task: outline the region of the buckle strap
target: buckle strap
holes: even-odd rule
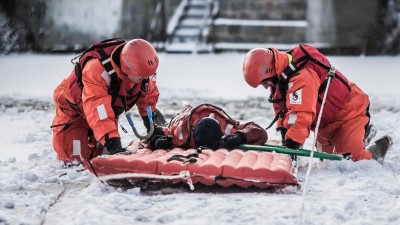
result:
[[[271,127],[272,127],[272,126],[278,119],[283,117],[283,115],[287,112],[285,111],[287,110],[284,109],[280,110],[272,121],[267,128],[264,129],[267,130]]]
[[[101,57],[101,59],[100,60],[105,69],[110,76],[114,74],[115,72],[114,68],[112,66],[111,59],[102,48],[98,50],[95,51],[98,52]]]
[[[271,95],[268,99],[268,102],[271,103],[277,103],[285,101],[284,100],[284,98],[274,99],[273,99]]]
[[[304,55],[297,60],[293,62],[289,63],[289,65],[285,68],[281,74],[282,78],[286,81],[291,79],[295,74],[298,71],[305,65],[310,58],[310,56],[306,55]]]
[[[294,72],[298,70],[297,66],[293,63],[290,63],[283,71],[281,74],[281,77],[282,75],[283,79],[288,80],[288,77],[290,80],[290,77]]]

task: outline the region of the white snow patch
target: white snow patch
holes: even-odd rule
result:
[[[288,188],[277,191],[262,191],[258,193],[193,193],[189,191],[164,195],[142,195],[139,188],[126,190],[109,186],[98,181],[94,175],[87,171],[81,172],[82,167],[64,169],[62,163],[58,162],[52,147],[50,126],[55,110],[23,110],[18,106],[0,107],[0,142],[1,146],[0,165],[0,224],[40,224],[42,210],[48,207],[65,188],[65,192],[46,214],[45,224],[226,224],[234,225],[245,224],[297,224],[302,193],[302,189]],[[399,184],[400,166],[400,91],[397,87],[400,79],[394,68],[399,65],[399,57],[330,57],[332,64],[371,96],[371,120],[378,128],[377,138],[385,134],[391,135],[395,143],[382,164],[372,161],[325,161],[314,160],[303,215],[303,224],[400,224]],[[252,89],[245,84],[241,70],[244,54],[233,53],[216,55],[174,55],[160,54],[160,67],[157,80],[161,94],[160,102],[170,101],[180,108],[194,100],[200,101],[206,97],[212,97],[214,102],[222,102],[228,106],[234,101],[245,100],[252,103],[256,97],[267,98],[270,93],[262,88]],[[71,72],[72,66],[69,62],[71,55],[22,54],[18,55],[0,56],[1,76],[0,96],[16,96],[15,101],[34,99],[51,101],[54,88]],[[271,121],[272,111],[268,103],[256,104],[252,107],[235,109],[234,119],[247,114],[255,115],[248,119],[265,126]],[[308,158],[300,158],[298,177],[300,184],[304,184]],[[268,132],[270,139],[278,140],[281,136],[271,128]],[[132,138],[132,134],[123,134],[123,144],[127,144]],[[310,149],[312,133],[304,146]],[[121,117],[121,124],[128,129],[127,122]],[[134,117],[135,123],[142,124],[139,117]],[[168,106],[164,106],[167,112],[174,113]]]

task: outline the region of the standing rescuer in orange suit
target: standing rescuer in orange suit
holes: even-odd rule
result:
[[[247,53],[243,63],[243,73],[245,81],[251,86],[255,88],[261,85],[270,90],[271,94],[269,100],[273,105],[276,117],[277,130],[281,132],[283,144],[287,147],[295,149],[301,148],[308,136],[315,128],[323,97],[328,84],[328,77],[331,77],[318,133],[316,145],[317,149],[326,152],[347,155],[354,161],[366,159],[383,160],[388,149],[393,144],[390,136],[385,136],[378,140],[370,146],[366,146],[376,133],[374,126],[369,124],[370,119],[369,110],[369,97],[355,84],[349,81],[342,73],[331,66],[327,58],[312,46],[302,44],[286,52],[279,51],[273,48],[266,49],[260,48],[253,49]]]
[[[136,39],[126,42],[121,39],[109,39],[95,44],[81,55],[70,76],[63,80],[61,84],[54,90],[54,99],[56,106],[56,114],[52,123],[53,139],[53,145],[59,160],[66,162],[74,160],[87,160],[106,151],[110,154],[130,154],[121,145],[121,141],[118,129],[118,118],[120,114],[127,111],[136,105],[147,129],[150,129],[145,107],[150,106],[154,112],[159,95],[155,80],[155,75],[159,62],[157,53],[150,43],[141,39]]]

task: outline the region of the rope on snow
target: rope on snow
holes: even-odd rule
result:
[[[61,190],[57,195],[53,202],[49,204],[46,208],[42,209],[41,214],[41,216],[40,225],[43,225],[45,223],[46,215],[49,209],[55,204],[56,204],[61,197],[65,192],[66,191],[66,187],[63,181],[60,178],[65,174],[62,174],[59,176],[59,182],[61,186]]]
[[[302,224],[302,219],[303,215],[305,198],[307,190],[309,179],[310,171],[311,173],[312,162],[314,154],[316,141],[318,134],[320,123],[322,116],[323,111],[329,88],[331,80],[335,75],[336,68],[332,67],[331,68],[328,74],[328,78],[327,85],[322,102],[320,111],[319,113],[313,140],[311,152],[309,159],[309,163],[307,171],[306,176],[302,197],[302,200],[299,215],[299,224]]]

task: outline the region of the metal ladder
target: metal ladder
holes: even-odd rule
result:
[[[218,11],[218,1],[214,0],[182,0],[168,23],[167,32],[167,41],[165,44],[165,51],[171,53],[190,53],[211,52],[211,47],[207,43],[207,39],[209,32],[209,27]]]

